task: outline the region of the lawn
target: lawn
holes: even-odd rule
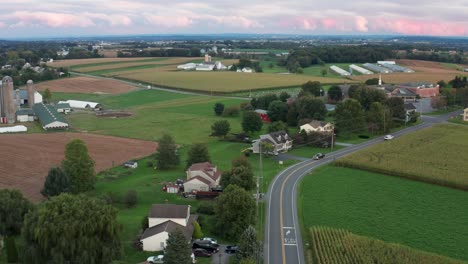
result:
[[[326,166],[302,179],[299,190],[300,212],[304,228],[308,229],[315,226],[325,226],[347,230],[358,235],[373,237],[388,242],[403,244],[410,247],[459,259],[468,260],[468,230],[465,225],[468,221],[468,211],[466,206],[468,199],[468,192],[443,187],[394,177],[390,177],[374,173],[339,167]]]
[[[466,161],[468,157],[468,127],[448,124],[439,125],[409,134],[409,135],[376,145],[348,156],[337,161],[338,165],[382,173],[446,186],[468,190],[468,164]]]

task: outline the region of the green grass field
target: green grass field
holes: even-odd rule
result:
[[[372,171],[441,185],[468,190],[468,163],[466,162],[468,158],[468,127],[456,125],[436,125],[436,126],[412,133],[406,136],[376,145],[343,158],[337,162],[338,165]]]
[[[342,229],[336,229],[325,227],[315,227],[310,229],[311,243],[310,247],[312,263],[322,264],[329,263],[341,264],[350,263],[379,263],[384,264],[397,263],[401,264],[432,263],[461,264],[466,262],[418,250],[397,244],[389,243],[379,240],[363,236],[359,236]]]
[[[468,199],[468,192],[443,187],[394,177],[390,177],[374,173],[339,167],[325,166],[314,173],[306,176],[301,183],[299,193],[300,208],[299,210],[304,228],[308,228],[316,226],[325,226],[344,229],[357,234],[376,238],[387,242],[398,243],[414,248],[459,259],[468,260],[468,239],[468,230],[465,225],[468,221],[468,211],[466,207]]]

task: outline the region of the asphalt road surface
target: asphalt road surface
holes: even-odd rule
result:
[[[266,197],[267,200],[264,247],[264,261],[268,264],[305,264],[304,253],[297,211],[297,185],[301,178],[317,167],[321,166],[341,157],[345,156],[383,141],[383,136],[365,142],[360,144],[353,145],[346,148],[329,154],[323,160],[306,160],[287,168],[278,174],[270,185]],[[396,137],[422,129],[429,127],[437,123],[446,122],[448,117],[462,113],[458,111],[452,113],[439,116],[424,116],[422,123],[415,126],[409,127],[391,134]]]

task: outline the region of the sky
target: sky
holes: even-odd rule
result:
[[[130,35],[145,34],[210,34],[233,33],[274,34],[304,34],[308,35],[339,34],[354,34],[358,35],[375,34],[429,35],[436,36],[468,36],[468,0],[352,0],[348,1],[338,0],[280,0],[216,0],[190,1],[174,0],[135,0],[129,1],[103,0],[1,0],[0,17],[0,31],[5,38],[55,37],[66,36]]]

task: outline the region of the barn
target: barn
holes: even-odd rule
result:
[[[38,103],[33,106],[33,110],[36,115],[38,118],[43,128],[43,129],[47,130],[52,129],[67,129],[69,126],[68,122],[65,120],[63,116],[61,116],[53,106],[44,104],[45,103]]]
[[[17,121],[20,122],[30,122],[34,121],[34,117],[35,115],[33,110],[31,109],[18,109],[16,113]]]

